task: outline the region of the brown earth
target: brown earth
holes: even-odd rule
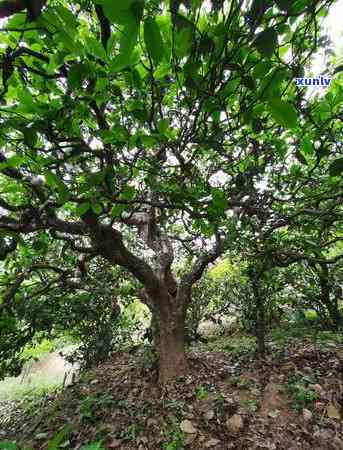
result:
[[[167,450],[187,449],[198,450],[210,448],[215,450],[238,449],[338,450],[343,448],[343,388],[341,350],[336,348],[318,349],[308,342],[291,346],[281,351],[272,353],[261,362],[251,352],[235,355],[222,351],[210,351],[205,347],[192,349],[189,353],[190,373],[176,383],[161,389],[156,385],[157,375],[146,350],[142,349],[132,354],[118,353],[111,361],[82,375],[80,380],[55,396],[48,399],[39,414],[34,417],[22,415],[12,410],[13,420],[7,430],[2,430],[1,438],[15,439],[22,444],[23,448],[46,449],[48,440],[67,425],[62,448],[77,449],[89,442],[102,441],[103,448]]]

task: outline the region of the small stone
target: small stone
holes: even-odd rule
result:
[[[195,428],[190,420],[183,420],[180,424],[180,428],[183,432],[191,434],[196,433],[197,433],[197,429]]]
[[[312,368],[308,366],[304,366],[306,367],[303,367],[303,372],[309,374],[313,373],[312,372]]]
[[[221,441],[217,439],[211,439],[205,443],[204,444],[205,448],[210,448],[215,446],[219,444]]]
[[[121,444],[121,440],[115,439],[113,439],[108,445],[108,447],[112,449],[113,448],[118,448]]]
[[[205,421],[206,420],[210,420],[214,418],[215,414],[213,410],[208,410],[210,411],[206,411],[204,414]]]
[[[98,384],[99,382],[99,380],[97,379],[95,379],[90,382],[91,385]]]
[[[243,427],[243,421],[241,416],[237,414],[235,414],[225,422],[229,430],[234,433],[238,433]]]
[[[304,408],[302,412],[303,418],[305,422],[308,422],[312,420],[313,415],[311,411],[305,408]]]

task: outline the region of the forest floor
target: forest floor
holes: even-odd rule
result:
[[[190,371],[188,375],[162,390],[156,384],[156,374],[149,349],[144,347],[132,353],[117,353],[111,360],[97,368],[83,373],[78,381],[67,387],[40,397],[0,403],[0,440],[13,440],[21,449],[80,449],[88,443],[98,443],[84,449],[133,449],[144,450],[211,449],[215,450],[230,449],[302,449],[343,450],[343,335],[322,332],[318,335],[315,342],[311,335],[287,336],[282,331],[269,338],[267,355],[262,362],[254,353],[254,342],[250,337],[239,335],[223,337],[205,344],[192,346],[189,350]]]

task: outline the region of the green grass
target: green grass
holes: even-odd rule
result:
[[[45,355],[46,354],[53,351],[54,347],[54,342],[48,339],[44,338],[42,341],[34,345],[27,345],[24,349],[22,353],[22,356],[24,360],[33,359],[38,359]]]
[[[271,347],[272,351],[282,351],[284,347],[292,343],[301,342],[305,340],[311,342],[315,342],[319,349],[324,349],[333,346],[341,347],[343,344],[343,336],[342,332],[325,331],[309,326],[295,324],[289,325],[286,324],[281,327],[273,329],[267,334],[266,339],[267,349],[269,344],[273,344]],[[243,332],[230,336],[223,336],[216,339],[212,340],[205,344],[199,344],[199,348],[209,351],[225,351],[235,356],[254,353],[256,349],[256,342],[255,337]]]
[[[47,394],[45,393],[50,392],[61,386],[61,382],[52,381],[50,378],[42,376],[36,375],[33,383],[21,382],[23,383],[18,382],[18,379],[14,378],[8,378],[0,383],[0,401],[14,401],[23,399],[31,395],[35,395],[37,393],[38,397],[42,393]]]
[[[312,387],[315,380],[308,376],[293,375],[285,386],[285,390],[290,394],[293,400],[293,409],[299,412],[304,408],[312,409],[314,403],[317,399],[318,395]]]
[[[204,348],[209,351],[226,351],[234,354],[238,356],[247,353],[254,352],[256,348],[255,337],[242,333],[232,336],[225,336],[212,340],[205,344],[199,344],[199,348]]]
[[[288,327],[284,327],[272,330],[270,334],[271,340],[277,345],[281,347],[292,341],[298,340],[306,338],[312,341],[316,341],[319,346],[325,348],[329,344],[333,344],[337,345],[343,344],[343,336],[341,332],[337,332],[320,330],[309,326],[297,325],[296,324]]]
[[[45,338],[33,345],[25,347],[23,354],[23,360],[27,361],[24,365],[21,375],[17,377],[10,377],[6,378],[0,382],[0,401],[4,401],[19,400],[35,391],[39,392],[42,390],[46,392],[53,390],[62,385],[66,368],[64,368],[64,363],[54,355],[49,356],[52,352],[65,347],[66,343],[70,343],[70,340],[63,339],[51,340]]]

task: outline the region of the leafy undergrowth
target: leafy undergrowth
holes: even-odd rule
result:
[[[18,448],[27,449],[92,449],[156,449],[161,450],[194,449],[318,449],[343,449],[343,359],[343,351],[340,337],[329,335],[314,343],[312,338],[283,340],[282,344],[274,336],[269,344],[270,352],[263,362],[254,357],[252,341],[245,337],[223,338],[209,344],[192,347],[189,353],[190,374],[162,390],[156,386],[156,373],[147,349],[142,349],[132,353],[118,353],[111,361],[83,374],[78,382],[64,389],[48,395],[27,407],[27,403],[21,404],[2,405],[2,418],[0,422],[0,439],[16,440]]]

